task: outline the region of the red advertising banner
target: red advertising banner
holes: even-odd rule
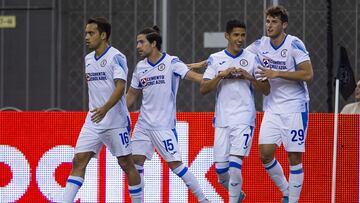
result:
[[[61,202],[63,189],[71,168],[71,162],[78,134],[84,121],[86,113],[80,112],[0,112],[0,202]],[[217,182],[212,155],[213,138],[214,130],[212,126],[212,119],[213,113],[187,113],[177,113],[177,129],[182,153],[183,161],[195,175],[204,191],[212,202],[228,202],[227,193]],[[306,143],[306,151],[303,161],[304,165],[305,181],[300,202],[331,202],[331,190],[334,118],[334,114],[327,114],[311,113],[309,119],[309,125]],[[359,115],[340,115],[339,122],[336,194],[336,202],[359,202]],[[127,184],[123,174],[114,157],[104,147],[98,159],[93,159],[87,168],[85,181],[76,198],[78,202],[131,202],[127,193]],[[173,174],[156,153],[152,160],[145,163],[145,202],[196,202],[196,198],[189,192],[180,178]],[[258,113],[253,143],[250,155],[243,163],[243,189],[247,194],[245,202],[280,202],[281,194],[266,173],[259,159],[258,146],[257,142],[262,113]],[[281,147],[276,154],[277,159],[282,165],[285,173],[288,177],[289,169],[286,154]],[[134,125],[138,115],[133,112],[131,121]]]

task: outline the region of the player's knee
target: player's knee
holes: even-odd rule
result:
[[[271,162],[274,158],[275,157],[269,154],[261,153],[260,152],[259,158],[263,164],[266,164]]]
[[[135,170],[133,161],[129,158],[118,158],[118,163],[122,169],[126,174],[129,173],[129,172],[133,167]]]

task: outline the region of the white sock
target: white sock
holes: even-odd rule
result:
[[[279,162],[275,159],[272,160],[272,161],[265,165],[264,166],[267,172],[276,185],[282,193],[283,196],[288,196],[289,194],[289,189],[288,191],[289,185],[284,174],[282,167]]]
[[[143,200],[144,190],[145,185],[144,178],[144,167],[140,165],[135,164],[135,168],[137,169],[139,173],[141,178],[142,194],[142,198]]]
[[[242,166],[242,160],[238,157],[234,156],[230,156],[229,159],[229,171],[230,175],[229,188],[229,202],[232,203],[238,203],[240,196],[242,185],[242,176],[241,172]]]
[[[294,166],[290,166],[289,186],[289,203],[297,203],[300,197],[300,194],[301,192],[304,179],[304,174],[302,165],[301,163],[299,164]]]
[[[229,162],[218,162],[220,163],[215,163],[217,178],[218,178],[218,182],[228,191],[229,181],[230,178],[229,173]]]
[[[200,187],[200,186],[196,178],[188,169],[184,164],[182,164],[172,171],[181,178],[187,186],[197,198],[199,202],[202,202],[207,201],[205,195]]]
[[[133,203],[141,203],[142,201],[143,192],[142,181],[140,184],[132,186],[129,185],[128,188],[132,202]]]
[[[76,195],[78,191],[82,185],[84,181],[85,180],[81,177],[75,176],[71,176],[71,174],[68,178],[65,189],[64,190],[63,199],[63,203],[73,203]]]

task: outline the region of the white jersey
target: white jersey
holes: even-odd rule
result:
[[[293,72],[297,70],[299,64],[305,61],[310,61],[309,54],[301,40],[296,37],[287,34],[283,42],[277,47],[276,47],[271,43],[270,38],[265,36],[251,44],[246,49],[253,53],[257,54],[260,59],[262,66],[277,71]],[[268,79],[271,87],[269,95],[264,97],[263,108],[265,112],[280,113],[285,113],[304,112],[308,109],[307,104],[309,101],[309,96],[307,86],[305,81],[295,81],[278,78]]]
[[[97,59],[94,51],[88,54],[85,58],[85,72],[88,85],[89,103],[89,111],[84,125],[96,129],[110,129],[123,127],[127,127],[130,125],[129,114],[126,103],[125,96],[124,94],[119,101],[108,111],[103,120],[98,123],[91,122],[91,118],[92,114],[90,110],[101,107],[107,102],[115,89],[115,84],[114,80],[117,79],[127,81],[128,68],[126,58],[120,51],[110,46]]]
[[[163,52],[163,56],[154,65],[146,58],[138,63],[134,71],[131,83],[131,87],[142,90],[143,95],[139,118],[136,125],[144,129],[158,130],[171,129],[175,128],[176,120],[176,96],[180,79],[185,79],[184,78],[189,70],[187,66],[175,56],[171,56]]]
[[[222,79],[218,85],[216,96],[215,116],[214,123],[215,127],[220,127],[235,126],[239,124],[244,124],[252,126],[255,126],[255,119],[256,113],[254,101],[254,95],[253,88],[250,81],[241,79]],[[212,54],[207,61],[208,65],[203,77],[205,79],[214,79],[218,73],[232,67],[241,68],[245,70],[254,76],[258,64],[256,60],[256,55],[246,50],[242,50],[238,55],[234,56],[230,54],[227,50],[225,50]]]

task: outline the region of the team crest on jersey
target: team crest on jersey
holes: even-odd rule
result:
[[[158,66],[158,70],[161,71],[163,71],[165,69],[165,65],[166,64],[162,63]]]
[[[103,67],[107,64],[107,60],[105,59],[103,59],[100,64],[101,67]]]
[[[239,63],[240,63],[240,65],[244,67],[248,65],[248,61],[245,59],[241,59]]]
[[[283,49],[281,52],[281,56],[284,57],[288,56],[287,55],[287,51],[289,51],[287,49]]]

